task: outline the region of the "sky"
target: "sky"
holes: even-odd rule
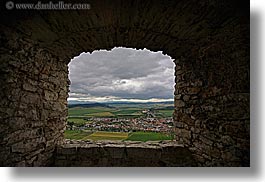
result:
[[[82,53],[78,56],[72,59],[69,65],[69,78],[71,82],[68,101],[72,102],[76,101],[97,102],[150,102],[173,101],[174,75],[174,66],[172,58],[161,53],[163,52],[153,52],[147,49],[139,50],[130,48],[116,47],[109,51],[105,50],[94,51],[91,53]]]

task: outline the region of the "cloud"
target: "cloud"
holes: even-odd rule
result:
[[[89,100],[93,99],[98,100],[97,98],[119,100],[123,99],[127,100],[134,99],[146,100],[155,99],[173,99],[174,75],[174,67],[173,60],[168,56],[163,55],[161,52],[152,52],[146,49],[140,50],[118,47],[120,48],[114,48],[110,51],[102,50],[89,53],[83,53],[71,60],[69,64],[69,77],[71,81],[70,90],[70,95],[69,100],[75,99],[76,100]]]

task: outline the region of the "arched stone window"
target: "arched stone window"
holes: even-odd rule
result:
[[[173,90],[175,85],[174,78],[174,64],[172,59],[161,52],[153,52],[147,49],[139,50],[130,48],[116,47],[109,51],[105,50],[101,50],[90,53],[82,53],[73,59],[69,64],[69,78],[71,82],[68,103],[68,123],[65,137],[71,139],[90,140],[117,140],[121,141],[130,140],[146,141],[151,140],[174,140],[174,134],[173,113],[174,109]]]
[[[55,166],[54,161],[64,141],[63,135],[66,125],[67,116],[68,78],[68,64],[73,57],[78,55],[82,52],[91,52],[95,50],[104,49],[110,50],[114,47],[133,47],[137,49],[147,48],[153,51],[161,51],[165,54],[170,55],[175,61],[175,86],[174,121],[176,128],[177,143],[182,144],[179,148],[180,153],[164,149],[170,154],[190,153],[196,166],[250,166],[249,127],[250,116],[249,104],[249,2],[228,1],[224,2],[203,0],[199,2],[182,0],[178,1],[126,1],[116,0],[112,2],[103,0],[90,1],[92,8],[88,10],[64,11],[42,11],[4,10],[1,17],[1,21],[0,96],[0,166]],[[78,147],[67,150],[69,155],[84,150]],[[191,163],[183,163],[178,166],[191,166]],[[130,165],[136,165],[133,161]],[[79,166],[76,162],[73,166]]]

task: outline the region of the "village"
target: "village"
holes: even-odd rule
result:
[[[86,122],[83,123],[85,124],[79,124],[69,123],[68,121],[67,128],[69,130],[86,130],[95,132],[96,131],[122,132],[132,132],[141,131],[156,132],[169,133],[173,132],[173,118],[171,117],[161,118],[157,117],[151,112],[147,111],[149,112],[142,111],[144,112],[146,117],[139,117],[135,118],[121,117],[116,118],[110,117],[99,117],[83,118]]]
[[[144,131],[161,132],[165,133],[169,133],[172,131],[173,127],[173,123],[172,118],[163,118],[159,119],[155,118],[132,118],[134,119],[128,118],[94,118],[93,122],[88,122],[90,123],[85,124],[84,129],[87,129],[95,131],[102,131],[123,132],[127,132]]]

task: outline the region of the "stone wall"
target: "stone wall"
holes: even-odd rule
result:
[[[68,141],[63,145],[58,147],[53,166],[62,167],[130,167],[177,167],[196,166],[196,164],[192,157],[191,152],[186,148],[181,145],[179,145],[172,141],[154,142],[123,142],[107,141],[103,142],[81,141]]]
[[[176,62],[175,109],[174,118],[175,122],[177,142],[181,143],[191,151],[199,166],[250,166],[249,155],[250,151],[249,144],[249,47],[249,2],[234,0],[228,1],[210,0],[180,0],[176,1],[166,0],[155,1],[149,0],[142,1],[134,0],[123,1],[119,0],[90,0],[91,9],[86,11],[47,11],[1,10],[0,39],[1,43],[0,76],[0,166],[43,166],[52,164],[54,150],[63,140],[63,132],[67,115],[67,95],[69,82],[68,77],[67,65],[72,58],[83,52],[90,52],[101,49],[111,49],[116,46],[130,47],[140,49],[146,48],[152,51],[160,51],[171,56]],[[72,0],[72,3],[80,1]]]
[[[250,166],[250,160],[250,99],[249,88],[250,82],[249,59],[249,30],[246,22],[246,26],[229,24],[223,31],[228,33],[224,33],[218,37],[209,36],[209,40],[204,40],[204,42],[198,42],[199,46],[191,46],[190,52],[175,60],[176,67],[175,68],[176,81],[175,90],[175,110],[174,115],[177,134],[176,132],[177,139],[194,152],[194,156],[198,161],[200,166]],[[234,27],[229,29],[229,25]]]
[[[9,47],[4,48],[9,51],[1,56],[0,65],[0,74],[1,78],[0,83],[0,112],[1,116],[0,127],[0,166],[43,166],[47,165],[51,162],[51,158],[56,145],[62,143],[63,139],[63,134],[67,112],[67,105],[68,85],[67,78],[68,74],[67,65],[62,63],[55,57],[50,54],[46,51],[39,49],[37,45],[31,42],[21,39],[14,40],[9,39]]]

